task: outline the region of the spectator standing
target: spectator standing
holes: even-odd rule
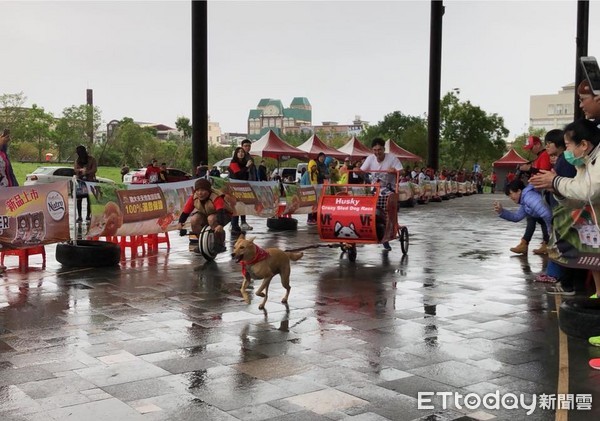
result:
[[[168,181],[168,172],[166,163],[162,163],[160,166],[159,178],[158,183],[167,183]]]
[[[267,168],[264,160],[261,160],[260,164],[258,167],[258,181],[268,181],[267,170]]]
[[[195,174],[197,178],[206,178],[206,177],[208,173],[208,166],[206,162],[204,161],[200,161],[200,162],[196,169],[196,173]]]
[[[249,176],[248,167],[248,160],[245,159],[246,153],[242,147],[237,147],[234,152],[234,155],[229,166],[229,178],[236,180],[248,180]],[[231,233],[238,236],[242,231],[252,230],[253,228],[247,224],[245,215],[233,215],[231,222]],[[242,223],[240,226],[240,218]]]
[[[121,168],[120,172],[121,176],[122,182],[124,181],[124,177],[130,170],[130,169],[125,163]]]
[[[158,183],[160,178],[160,169],[158,165],[158,163],[156,159],[152,159],[151,161],[146,168],[145,177],[147,179],[148,183],[153,184]]]
[[[244,150],[245,156],[243,160],[243,164],[248,168],[248,176],[250,180],[250,171],[256,171],[253,160],[250,153],[252,145],[251,140],[247,139],[242,140],[241,145],[242,149]],[[246,215],[240,215],[241,221],[241,229],[245,231],[253,230],[253,227],[249,225],[246,221]]]
[[[325,153],[320,152],[316,160],[312,159],[309,162],[307,168],[308,177],[311,185],[323,184],[325,177],[324,170],[325,172]],[[308,214],[307,221],[307,225],[317,225],[317,212]]]
[[[18,182],[15,176],[10,160],[8,156],[8,146],[11,140],[10,133],[9,129],[5,129],[0,137],[0,187],[7,187],[18,186]]]
[[[86,149],[83,145],[79,145],[76,149],[77,159],[75,160],[74,167],[75,174],[78,180],[94,182],[96,181],[97,166],[97,161],[93,156],[89,155]],[[76,223],[82,223],[82,201],[83,197],[76,197],[77,217]],[[86,221],[91,221],[91,210],[89,194],[86,194],[86,198],[87,212]]]
[[[492,171],[491,178],[491,192],[492,194],[495,193],[496,183],[497,185],[497,175],[495,171]]]
[[[210,176],[213,177],[220,177],[221,174],[217,166],[215,165],[214,165],[209,173]]]
[[[543,171],[531,177],[530,182],[538,189],[552,189],[557,200],[564,205],[565,212],[559,213],[555,208],[554,219],[554,229],[556,233],[557,241],[550,254],[552,258],[560,262],[570,257],[572,263],[577,261],[577,267],[590,270],[593,276],[595,287],[595,293],[591,296],[596,299],[600,290],[600,266],[597,258],[591,258],[600,254],[597,243],[600,232],[596,216],[600,211],[600,165],[598,158],[600,139],[600,130],[595,122],[583,119],[572,122],[564,128],[566,149],[564,153],[565,159],[576,167],[577,175],[573,178],[559,176],[551,171]],[[591,345],[600,346],[600,337],[593,337],[589,339]],[[586,111],[586,118],[590,116]]]

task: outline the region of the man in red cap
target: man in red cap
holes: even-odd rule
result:
[[[532,174],[540,170],[551,170],[552,166],[549,155],[545,148],[545,146],[538,136],[529,136],[524,146],[524,150],[530,150],[537,155],[536,159],[529,163],[521,165],[519,169],[522,172]],[[527,254],[528,250],[528,245],[535,231],[536,225],[536,219],[527,216],[527,226],[524,234],[518,245],[510,249],[511,252],[518,254]],[[532,251],[536,254],[547,254],[547,243],[543,241],[540,247]]]

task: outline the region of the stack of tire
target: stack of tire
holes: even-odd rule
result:
[[[593,336],[600,336],[600,299],[582,298],[565,300],[560,306],[559,317],[559,325],[562,331],[567,335],[579,338],[586,339]]]

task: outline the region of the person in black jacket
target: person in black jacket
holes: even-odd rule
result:
[[[249,166],[251,161],[246,158],[246,153],[242,147],[237,147],[234,152],[229,168],[229,178],[239,180],[249,180]],[[232,217],[231,224],[231,230],[232,234],[239,234],[242,230],[246,231],[254,229],[246,223],[246,215],[236,215]],[[241,220],[241,226],[240,223],[240,218]]]

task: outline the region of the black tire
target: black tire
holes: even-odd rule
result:
[[[404,226],[400,228],[400,229],[399,239],[400,241],[402,253],[403,255],[407,255],[409,247],[409,233],[407,227]]]
[[[273,217],[267,219],[267,226],[270,230],[279,231],[284,231],[297,230],[298,220],[294,218],[289,218],[283,217],[281,218]]]
[[[206,260],[211,261],[215,259],[217,255],[215,234],[213,230],[208,225],[203,227],[198,237],[198,241],[199,249],[202,255]]]
[[[119,264],[121,255],[121,249],[119,245],[114,243],[102,241],[78,240],[76,245],[71,242],[57,244],[56,251],[56,260],[64,266],[83,267],[99,267],[114,266]]]
[[[579,338],[587,339],[592,336],[600,336],[600,299],[595,299],[584,298],[580,299],[573,299],[564,301],[560,306],[559,317],[559,325],[561,329],[567,335]]]
[[[351,262],[355,262],[357,257],[357,249],[354,245],[353,247],[348,248],[347,252],[349,261]]]

